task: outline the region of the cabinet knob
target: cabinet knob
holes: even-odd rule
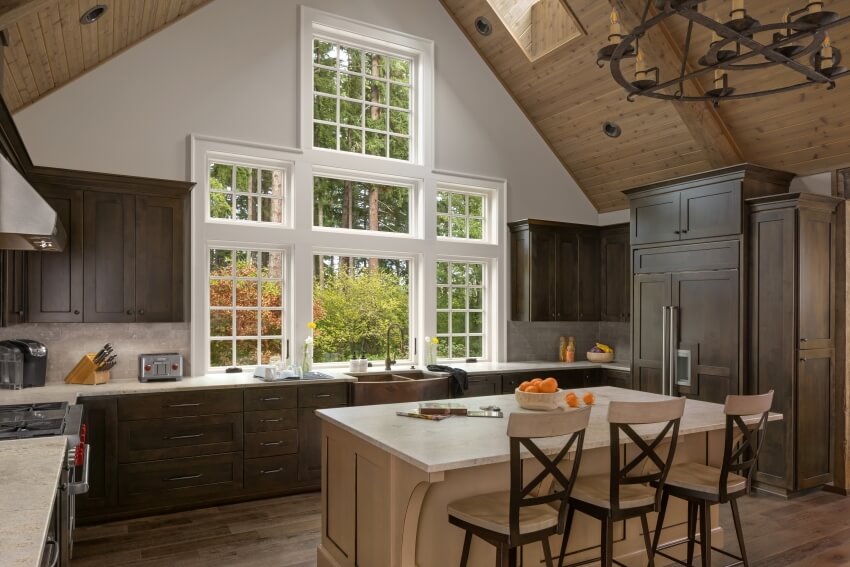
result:
[[[73,311],[74,315],[79,315],[80,313],[80,311],[79,310],[75,310]]]
[[[133,310],[128,309],[126,312],[127,315],[131,315],[133,314]]]
[[[683,234],[688,232],[688,230],[686,229],[681,231]]]
[[[675,230],[674,232],[675,234],[679,234],[682,232],[678,230]]]
[[[23,310],[19,310],[17,313],[18,318],[19,317],[23,317],[24,316],[24,312]]]
[[[806,338],[801,338],[800,341],[802,342],[806,342],[809,340]]]
[[[139,315],[143,315],[145,314],[145,310],[144,309],[140,309],[138,312]]]

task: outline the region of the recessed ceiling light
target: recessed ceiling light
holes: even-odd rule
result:
[[[102,4],[98,4],[90,8],[84,12],[80,18],[80,23],[85,25],[94,23],[100,18],[101,18],[106,11],[108,7]]]
[[[476,31],[480,34],[484,36],[489,36],[492,32],[492,26],[488,19],[482,16],[476,18],[474,23]]]
[[[610,122],[605,122],[602,129],[605,135],[612,138],[616,138],[620,136],[622,132],[621,128],[616,123]]]

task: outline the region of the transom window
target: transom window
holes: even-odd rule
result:
[[[313,147],[411,161],[412,118],[413,63],[411,59],[359,48],[316,37],[313,42]]]
[[[484,194],[455,190],[439,189],[437,193],[437,237],[472,240],[484,240],[486,236],[486,220],[487,200]]]
[[[283,343],[284,292],[283,269],[284,255],[282,251],[211,248],[209,252],[209,316],[210,368],[218,368],[245,365],[267,364],[275,356],[281,356]]]
[[[478,262],[437,261],[436,265],[437,281],[437,337],[439,341],[437,352],[439,358],[458,359],[473,357],[480,358],[484,356],[485,317],[484,304],[486,264]]]
[[[408,234],[411,230],[411,187],[329,177],[315,176],[313,191],[313,223],[315,227],[337,228]]]
[[[285,173],[279,169],[269,169],[210,161],[208,182],[209,196],[209,216],[213,219],[225,219],[239,221],[283,223]]]

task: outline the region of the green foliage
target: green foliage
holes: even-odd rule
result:
[[[383,232],[408,233],[410,225],[409,214],[409,205],[410,191],[408,187],[379,185],[369,183],[316,176],[314,180],[314,225],[317,226],[379,231]],[[371,215],[372,207],[371,197],[373,192],[377,192],[377,225]]]

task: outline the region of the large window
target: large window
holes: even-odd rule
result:
[[[283,217],[285,173],[280,169],[269,169],[216,161],[210,161],[209,166],[208,186],[209,204],[209,217],[213,219],[276,223],[282,223]]]
[[[436,299],[437,311],[437,337],[439,341],[437,349],[438,357],[451,359],[480,358],[485,355],[485,279],[488,267],[483,263],[474,262],[438,261],[436,265],[437,287]]]
[[[383,360],[386,356],[386,339],[388,329],[396,324],[405,335],[402,341],[397,328],[390,334],[392,351],[397,360],[409,360],[410,294],[411,262],[407,259],[317,254],[314,259],[313,315],[316,326],[314,333],[314,357],[317,362],[343,362],[355,357],[364,356],[371,360]]]
[[[273,356],[282,356],[284,306],[283,255],[282,251],[272,251],[213,248],[209,252],[209,368],[222,368],[236,366],[253,366],[259,363],[268,363]]]
[[[437,194],[437,236],[447,238],[477,240],[483,240],[487,237],[485,224],[487,207],[487,197],[485,193],[439,188]]]
[[[411,186],[390,185],[320,176],[315,176],[313,184],[313,224],[317,227],[337,228],[408,234],[411,230],[410,218],[411,214]]]
[[[313,55],[312,62],[314,147],[409,161],[411,157],[412,104],[414,68],[411,59],[369,49],[364,49],[317,37],[313,40]]]

